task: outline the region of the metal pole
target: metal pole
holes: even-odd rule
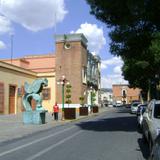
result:
[[[91,91],[91,107],[92,105],[92,89]]]
[[[11,36],[11,63],[12,65],[13,53],[13,34],[9,35]]]
[[[64,83],[63,81],[62,88],[62,120],[64,120]]]

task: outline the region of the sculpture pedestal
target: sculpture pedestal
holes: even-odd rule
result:
[[[26,124],[45,124],[45,119],[47,110],[40,110],[42,111],[38,110],[40,111],[27,111],[23,112],[23,123]]]

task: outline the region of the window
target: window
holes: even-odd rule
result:
[[[84,67],[82,69],[82,82],[86,84],[87,82],[87,69],[88,68]]]
[[[149,106],[148,104],[148,115],[151,120],[152,117],[152,106],[154,105],[153,102],[150,102]]]
[[[160,119],[160,104],[155,104],[154,111],[154,117]]]
[[[42,90],[42,94],[43,100],[50,100],[51,97],[51,93],[50,90],[51,92],[50,88],[45,88]]]
[[[126,97],[126,91],[124,89],[122,92],[122,95],[125,99]]]

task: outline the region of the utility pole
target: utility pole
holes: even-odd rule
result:
[[[10,45],[11,49],[11,63],[12,65],[13,55],[13,42],[14,34],[12,32],[10,35],[10,43],[11,47]]]

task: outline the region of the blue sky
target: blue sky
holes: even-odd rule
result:
[[[87,37],[88,41],[88,49],[101,57],[102,63],[101,76],[102,74],[102,87],[111,88],[112,84],[125,83],[121,75],[121,71],[122,61],[118,58],[111,55],[109,51],[109,46],[110,40],[108,36],[110,29],[107,28],[105,24],[97,20],[94,16],[89,13],[90,9],[88,5],[85,0],[31,0],[0,0],[0,59],[7,58],[11,58],[11,35],[13,35],[13,58],[22,57],[29,54],[45,54],[54,52],[54,35],[56,34],[83,33]]]

